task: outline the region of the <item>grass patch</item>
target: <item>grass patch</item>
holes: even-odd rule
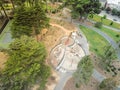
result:
[[[120,32],[114,31],[104,27],[102,27],[101,30],[102,31],[108,35],[112,38],[117,42],[120,41]]]
[[[87,38],[88,42],[89,42],[90,50],[91,51],[97,54],[98,56],[103,54],[104,50],[104,47],[109,45],[109,44],[104,38],[94,31],[90,29],[83,26],[80,26],[80,28]]]
[[[120,29],[120,24],[115,22],[114,21],[112,25],[109,24],[113,21],[108,19],[103,19],[103,21],[102,21],[104,25],[110,26],[114,28]],[[101,22],[101,16],[98,16],[96,13],[95,15],[94,13],[93,18],[88,17],[90,18],[88,19],[90,19],[97,22]]]

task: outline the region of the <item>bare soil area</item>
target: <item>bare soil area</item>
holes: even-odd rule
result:
[[[83,85],[79,88],[76,88],[74,79],[72,78],[69,79],[66,84],[63,90],[97,90],[97,88],[99,84],[99,82],[93,78],[91,77],[90,81],[87,85]]]
[[[67,22],[56,20],[52,20],[54,19],[50,20],[50,25],[49,29],[46,29],[42,30],[42,32],[40,34],[39,36],[38,34],[39,40],[42,40],[40,41],[44,42],[46,48],[48,53],[49,54],[52,48],[53,48],[58,44],[59,44],[60,39],[64,36],[66,36],[70,35],[70,33],[76,30],[75,26],[72,24]]]
[[[109,78],[107,77],[112,77],[112,75],[103,69],[102,70],[102,66],[98,63],[100,62],[99,56],[98,58],[94,53],[90,53],[92,54],[90,55],[92,59],[93,63],[94,66],[96,70],[106,77]]]
[[[4,68],[4,64],[7,60],[8,58],[7,54],[6,54],[2,52],[0,52],[0,69],[3,69]]]

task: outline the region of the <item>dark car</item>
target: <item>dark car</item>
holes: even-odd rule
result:
[[[114,19],[112,20],[116,21],[118,20]]]

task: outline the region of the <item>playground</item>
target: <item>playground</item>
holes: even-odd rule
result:
[[[69,35],[69,36],[62,37],[59,44],[53,48],[50,54],[51,63],[54,68],[59,71],[63,72],[63,73],[71,71],[75,71],[77,69],[77,65],[81,59],[81,58],[85,56],[85,53],[82,47],[81,46],[80,42],[79,41],[80,38],[83,38],[81,37],[79,32],[71,32]]]

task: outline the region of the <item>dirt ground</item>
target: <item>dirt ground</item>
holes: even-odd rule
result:
[[[90,55],[92,59],[93,63],[94,66],[96,70],[106,77],[112,77],[112,75],[103,69],[102,68],[99,63],[100,61],[98,57],[93,53],[90,54],[92,55]]]
[[[59,45],[59,41],[63,36],[67,36],[71,34],[70,33],[76,30],[75,26],[73,24],[66,22],[58,20],[55,20],[51,19],[50,22],[50,27],[47,29],[42,30],[41,34],[38,36],[42,42],[44,42],[46,48],[48,53],[49,54],[52,48],[54,48],[58,43]]]
[[[67,82],[63,90],[97,90],[98,84],[99,86],[99,82],[93,78],[91,78],[89,83],[87,85],[83,85],[79,88],[76,88],[75,86],[75,82],[73,78],[70,78]]]
[[[7,60],[8,57],[7,54],[6,54],[2,52],[0,52],[0,69],[3,69],[4,68],[4,64]]]

